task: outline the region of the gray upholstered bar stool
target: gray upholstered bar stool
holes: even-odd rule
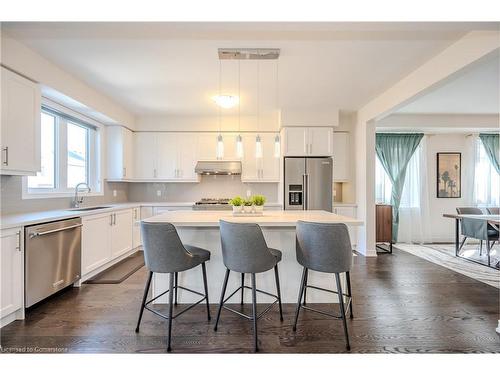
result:
[[[350,350],[349,340],[346,317],[346,313],[349,309],[350,315],[353,319],[351,286],[350,279],[350,272],[352,264],[352,249],[348,230],[346,225],[342,223],[317,223],[298,221],[296,231],[296,256],[297,260],[303,267],[302,279],[299,293],[293,330],[296,330],[299,313],[301,308],[309,310],[338,319],[342,319],[346,343],[346,348]],[[340,316],[306,306],[305,295],[305,290],[308,288],[334,293],[338,295],[340,310]],[[335,274],[337,292],[306,284],[309,270]],[[347,287],[347,294],[343,293],[340,278],[340,273],[346,273]],[[345,308],[343,296],[347,298],[347,305]]]
[[[254,339],[254,351],[258,352],[257,325],[257,320],[270,310],[273,305],[277,302],[279,303],[280,320],[283,321],[278,270],[278,264],[281,260],[283,254],[278,250],[270,248],[267,245],[261,229],[259,225],[251,223],[233,223],[220,220],[220,229],[223,260],[226,269],[215,326],[213,330],[217,331],[218,324],[222,308],[237,314],[249,320],[253,321]],[[241,302],[243,305],[243,292],[245,288],[252,290],[252,299],[253,315],[249,316],[224,305],[231,297],[241,290],[242,296]],[[255,274],[264,272],[273,269],[274,267],[275,278],[277,291],[276,295],[257,289]],[[230,271],[238,272],[242,274],[242,285],[238,288],[225,299],[225,295]],[[275,300],[263,311],[257,317],[256,306],[256,291],[275,298]],[[244,285],[244,273],[251,273],[252,288]]]
[[[210,315],[206,271],[205,262],[210,259],[210,252],[204,249],[188,245],[183,245],[174,226],[169,223],[151,223],[141,222],[141,228],[144,252],[145,263],[149,273],[145,288],[137,325],[136,332],[138,332],[144,310],[144,308],[163,318],[168,320],[168,328],[167,351],[171,351],[171,342],[172,320],[202,302],[206,300],[207,316],[210,321]],[[177,286],[177,273],[191,269],[201,264],[204,287],[204,294],[181,286]],[[149,301],[146,301],[153,273],[166,273],[170,274],[169,289]],[[176,294],[178,288],[198,295],[202,297],[200,300],[173,315],[174,289]],[[169,314],[166,316],[147,306],[165,294],[169,292]]]

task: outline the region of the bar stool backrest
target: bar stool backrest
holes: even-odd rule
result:
[[[175,226],[170,223],[153,223],[141,222],[141,230],[145,261],[146,266],[151,272],[164,273],[181,272],[192,268],[199,263],[196,259],[196,256],[188,252],[182,243],[176,230]]]
[[[331,273],[341,273],[350,271],[352,264],[352,248],[348,230],[346,225],[342,223],[318,223],[298,221],[296,231],[296,253],[297,261],[303,266],[312,270]]]
[[[221,220],[220,225],[221,244],[224,264],[229,270],[241,273],[257,273],[264,272],[273,268],[278,263],[276,259],[269,250],[261,229],[259,225],[254,223],[233,223]]]

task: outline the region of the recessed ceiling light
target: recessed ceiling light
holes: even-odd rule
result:
[[[239,98],[238,96],[226,95],[217,95],[212,98],[216,103],[218,105],[223,108],[227,109],[231,108],[235,106],[239,103]]]

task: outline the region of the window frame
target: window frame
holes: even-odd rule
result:
[[[74,196],[75,189],[67,187],[68,158],[67,139],[67,124],[71,123],[94,131],[87,131],[87,179],[91,188],[91,193],[82,192],[78,194],[85,196],[104,196],[102,179],[104,146],[103,135],[104,126],[94,120],[46,98],[42,98],[42,112],[54,115],[56,119],[55,142],[55,188],[28,188],[28,176],[22,177],[22,199],[59,198]]]

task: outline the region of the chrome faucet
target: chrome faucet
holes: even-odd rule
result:
[[[89,193],[91,192],[91,189],[87,183],[83,182],[79,183],[75,186],[75,194],[73,202],[72,201],[72,206],[75,208],[80,208],[80,204],[84,203],[83,202],[83,196],[79,197],[78,198],[79,187],[83,185],[87,186],[86,187],[86,192]]]

